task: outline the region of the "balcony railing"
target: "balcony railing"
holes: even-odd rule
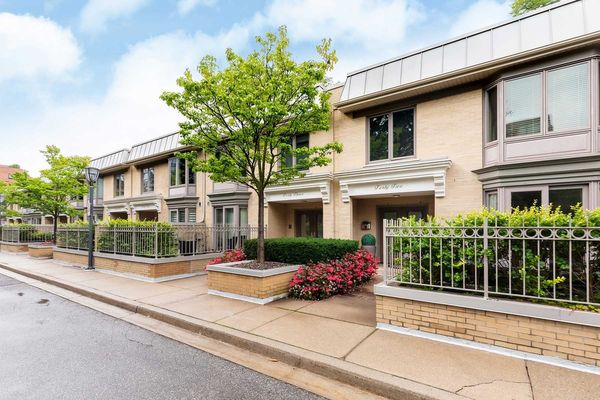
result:
[[[452,226],[397,220],[384,221],[385,249],[384,253],[385,281],[386,285],[402,285],[432,291],[449,291],[478,296],[576,304],[600,306],[600,227],[587,225],[583,226],[500,226],[497,220],[491,221],[484,219],[474,226]]]

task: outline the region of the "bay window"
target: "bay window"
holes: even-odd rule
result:
[[[174,208],[169,210],[169,219],[171,223],[196,223],[196,209],[189,207],[182,208]]]
[[[415,110],[411,108],[368,118],[369,154],[369,161],[376,161],[400,158],[414,155],[414,124]]]
[[[503,95],[502,110],[505,138],[511,138],[582,130],[590,128],[590,79],[589,62],[575,64],[546,70],[525,76],[507,80],[498,86],[503,88]],[[486,143],[496,140],[498,127],[497,115],[498,97],[497,87],[493,87],[486,92],[485,135]]]
[[[563,186],[541,185],[539,186],[531,186],[527,187],[511,188],[507,190],[509,203],[511,208],[518,208],[522,209],[534,206],[550,206],[554,209],[559,208],[562,212],[567,213],[571,212],[571,208],[579,204],[585,208],[587,205],[587,185],[577,186]]]
[[[187,160],[178,158],[170,158],[169,161],[169,172],[170,186],[177,186],[189,184],[195,184],[195,172],[191,168]]]
[[[505,83],[504,99],[505,131],[507,137],[513,137],[541,133],[542,99],[541,73],[533,75],[511,80]]]

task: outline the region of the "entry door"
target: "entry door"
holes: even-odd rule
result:
[[[317,237],[319,238],[323,237],[323,214],[322,210],[296,210],[296,237]]]
[[[378,258],[382,259],[382,249],[384,244],[383,225],[383,220],[395,219],[394,220],[401,218],[414,217],[418,219],[426,218],[427,212],[426,207],[388,207],[384,208],[378,208],[377,244],[376,249]]]

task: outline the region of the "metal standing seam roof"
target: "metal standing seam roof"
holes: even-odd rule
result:
[[[437,76],[467,68],[581,36],[600,31],[600,0],[564,0],[533,12],[513,19],[433,46],[349,73],[340,98],[341,103],[347,102],[382,91],[410,84]]]
[[[126,149],[123,149],[91,160],[91,166],[97,168],[101,170],[117,165],[127,162],[128,156],[130,151]]]
[[[139,159],[150,157],[155,155],[174,151],[185,147],[180,142],[181,136],[179,132],[166,135],[144,142],[135,145],[131,148],[128,161],[133,161]]]
[[[165,153],[172,152],[187,147],[180,143],[181,136],[179,132],[176,132],[133,145],[131,149],[123,149],[91,160],[91,166],[98,168],[102,170],[118,165],[127,163]]]

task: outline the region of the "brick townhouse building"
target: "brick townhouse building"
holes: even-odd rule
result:
[[[411,216],[446,217],[487,206],[505,210],[518,206],[555,204],[565,208],[580,202],[587,208],[599,207],[600,198],[600,17],[600,2],[592,0],[564,1],[496,25],[349,73],[345,82],[331,87],[331,125],[329,130],[296,136],[294,146],[311,146],[333,141],[342,142],[345,151],[334,156],[330,166],[311,168],[304,177],[284,186],[269,187],[265,198],[267,236],[315,236],[359,239],[364,233],[373,233],[381,244],[383,219]],[[177,132],[94,159],[91,163],[102,170],[94,209],[99,218],[122,218],[236,226],[257,223],[257,199],[254,193],[235,183],[212,183],[205,174],[191,172],[185,161],[174,158],[174,151],[182,151]]]

